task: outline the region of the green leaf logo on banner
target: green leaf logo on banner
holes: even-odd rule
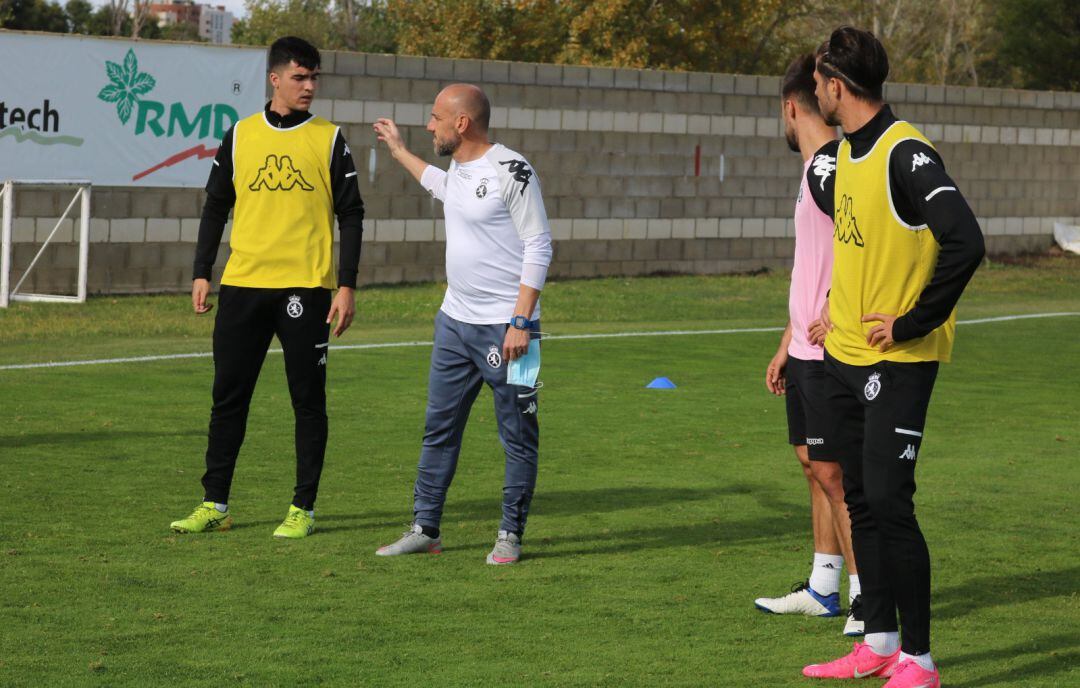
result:
[[[155,79],[147,73],[139,73],[138,68],[138,62],[132,48],[128,50],[122,65],[106,60],[106,72],[111,82],[100,90],[97,97],[103,101],[117,104],[117,115],[123,124],[127,123],[140,96],[150,92],[156,85]]]

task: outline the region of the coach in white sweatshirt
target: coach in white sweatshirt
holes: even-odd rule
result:
[[[454,84],[444,89],[435,100],[428,126],[437,155],[453,157],[447,172],[430,165],[406,149],[394,121],[380,118],[374,125],[379,140],[386,143],[392,155],[444,206],[446,229],[446,269],[448,288],[436,319],[424,437],[415,486],[413,526],[399,540],[378,550],[379,555],[441,552],[440,529],[443,504],[455,470],[470,409],[484,381],[493,389],[500,436],[506,456],[503,514],[496,543],[487,560],[491,565],[516,563],[536,480],[539,437],[536,373],[539,365],[539,299],[552,255],[550,231],[537,176],[523,156],[487,139],[491,105],[482,90],[470,84]]]

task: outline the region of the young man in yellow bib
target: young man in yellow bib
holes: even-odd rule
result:
[[[303,538],[314,530],[314,507],[328,437],[325,388],[330,324],[336,318],[334,334],[339,336],[350,326],[355,312],[354,294],[361,244],[363,209],[350,150],[338,126],[308,112],[317,87],[321,57],[315,47],[300,38],[283,37],[270,47],[267,66],[274,95],[263,111],[241,120],[225,134],[211,168],[195,257],[192,299],[195,314],[207,314],[211,274],[230,209],[233,213],[230,253],[222,278],[213,341],[215,371],[203,500],[189,517],[170,524],[174,532],[187,533],[229,529],[233,520],[227,504],[236,460],[244,438],[249,405],[269,345],[275,334],[281,343],[295,418],[296,487],[286,518],[273,535],[282,538]],[[340,258],[335,281],[332,234],[335,214],[340,228]]]
[[[825,339],[825,449],[841,461],[855,556],[860,574],[865,643],[856,643],[852,653],[828,663],[804,667],[803,674],[819,678],[888,677],[887,688],[940,688],[940,677],[930,655],[930,561],[927,546],[914,513],[915,472],[927,410],[940,362],[949,362],[954,337],[956,304],[984,254],[984,242],[976,219],[931,143],[913,126],[896,118],[881,96],[889,61],[880,42],[868,32],[844,26],[834,32],[818,54],[815,76],[819,105],[827,123],[840,126],[845,136],[837,153],[831,290],[822,316],[833,324]]]

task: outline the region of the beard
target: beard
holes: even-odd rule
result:
[[[801,150],[798,139],[793,130],[789,129],[785,129],[785,138],[790,150],[793,152],[800,152]]]
[[[447,157],[452,155],[460,146],[462,139],[455,133],[452,138],[447,140],[441,140],[436,137],[434,143],[434,150],[437,156],[442,157]]]
[[[835,106],[830,110],[821,109],[821,113],[824,120],[827,125],[834,127],[840,126],[841,123],[838,116],[838,107]]]

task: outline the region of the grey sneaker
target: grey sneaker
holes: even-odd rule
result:
[[[519,559],[521,554],[521,539],[517,534],[500,530],[494,547],[487,557],[487,563],[494,565],[503,565],[516,563]]]
[[[379,548],[375,554],[379,556],[391,556],[407,554],[427,553],[438,554],[442,552],[441,537],[433,538],[424,535],[419,525],[413,524],[396,542]]]

